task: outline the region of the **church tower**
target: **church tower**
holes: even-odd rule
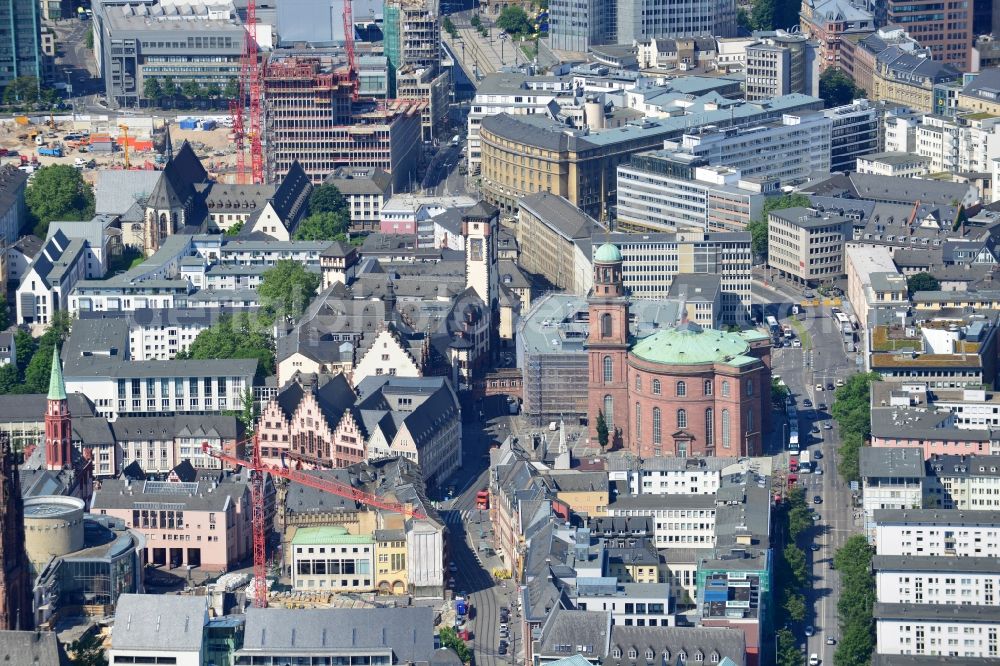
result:
[[[489,355],[495,354],[499,344],[499,278],[497,236],[499,229],[499,210],[487,203],[482,201],[464,212],[462,218],[462,230],[466,247],[466,287],[472,287],[486,306],[489,325],[490,337]]]
[[[599,414],[603,414],[609,430],[609,448],[620,447],[628,440],[629,420],[627,374],[627,357],[629,341],[629,306],[623,286],[622,255],[615,245],[607,243],[598,248],[594,256],[594,286],[589,302],[589,329],[586,347],[588,351],[588,413],[591,442],[598,442],[597,426]]]
[[[24,512],[18,468],[10,447],[9,436],[0,432],[0,630],[29,630],[33,628],[33,610],[30,584],[32,580],[25,547]]]
[[[55,470],[72,468],[72,431],[70,415],[58,347],[53,350],[50,380],[45,418],[45,460],[47,469]]]

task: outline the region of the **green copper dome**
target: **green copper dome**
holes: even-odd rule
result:
[[[594,256],[595,261],[605,263],[609,263],[622,262],[623,259],[619,248],[613,244],[609,243],[606,243],[599,247]]]
[[[717,362],[740,366],[755,360],[747,355],[750,343],[739,333],[731,333],[713,329],[704,329],[692,324],[683,324],[676,328],[662,330],[639,341],[632,347],[631,354],[638,358],[653,363],[672,365],[708,364]]]

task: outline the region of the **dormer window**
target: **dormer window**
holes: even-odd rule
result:
[[[613,654],[614,658],[619,659],[621,658],[622,654],[622,652],[620,648],[616,647],[615,649],[614,647]]]
[[[637,652],[634,648],[630,648],[629,652],[628,654],[630,659],[635,659],[637,656]]]
[[[648,648],[645,653],[645,657],[647,661],[651,661],[654,657],[654,653],[652,649]]]

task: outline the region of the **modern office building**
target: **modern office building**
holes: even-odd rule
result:
[[[617,2],[608,2],[597,0],[555,0],[549,4],[549,32],[551,49],[575,53],[585,53],[594,45],[614,43],[617,38]]]
[[[726,166],[711,166],[706,158],[669,150],[661,150],[633,155],[629,163],[618,166],[616,220],[618,228],[639,231],[711,231],[741,231],[760,211],[766,197],[779,191],[779,179],[763,178],[743,179],[740,170]]]
[[[41,35],[41,6],[37,0],[4,0],[0,5],[0,25],[5,26],[4,35],[0,43],[0,86],[5,86],[17,77],[34,77],[41,83],[44,75],[43,54]]]
[[[745,51],[746,97],[747,101],[757,101],[795,92],[815,96],[819,94],[819,73],[818,44],[804,35],[787,33],[783,29],[772,33],[762,33],[758,40],[747,46]]]
[[[423,140],[432,140],[447,113],[450,88],[450,77],[441,69],[440,22],[438,3],[430,0],[390,0],[383,5],[383,18],[384,48],[388,66],[389,98],[420,100],[425,102],[421,109]]]
[[[901,26],[924,47],[930,49],[935,60],[951,64],[961,71],[969,71],[973,37],[973,2],[948,2],[943,4],[935,0],[886,0],[886,6],[888,23]],[[946,8],[946,16],[942,13]]]
[[[738,169],[744,178],[751,177],[763,180],[777,180],[784,186],[806,181],[814,174],[829,173],[833,122],[823,113],[806,111],[797,113],[786,113],[780,119],[746,126],[735,129],[703,126],[685,134],[681,140],[664,142],[664,148],[679,150],[706,159],[711,166],[724,166]]]
[[[378,167],[391,174],[394,186],[403,190],[413,183],[421,144],[421,116],[426,100],[407,100],[380,107],[372,100],[352,102],[349,82],[340,75],[345,62],[336,52],[312,51],[282,51],[272,53],[266,72],[264,87],[269,128],[267,170],[271,180],[281,180],[297,160],[314,183],[320,183],[339,167]]]
[[[797,207],[770,212],[768,219],[768,265],[787,277],[809,286],[831,280],[844,274],[844,244],[853,237],[853,221],[835,211],[824,211]]]
[[[229,81],[239,76],[245,30],[233,6],[210,6],[206,4],[183,4],[170,0],[157,1],[153,4],[124,4],[117,2],[94,2],[93,9],[94,51],[99,75],[104,81],[105,94],[110,105],[136,108],[144,97],[145,79],[155,78],[161,82],[169,76],[178,85],[187,81],[224,88]]]
[[[484,118],[480,130],[483,197],[507,212],[514,212],[519,199],[532,192],[546,191],[563,197],[597,220],[607,219],[616,198],[617,166],[628,162],[633,154],[647,150],[662,148],[665,140],[678,140],[698,127],[713,125],[720,130],[734,127],[743,128],[775,121],[782,122],[782,116],[821,108],[822,101],[808,95],[794,94],[772,99],[767,104],[737,103],[718,109],[717,95],[711,94],[699,99],[699,103],[686,109],[677,108],[670,117],[644,118],[619,127],[602,130],[574,129],[564,124],[535,115],[516,116],[505,113]],[[796,174],[805,170],[800,164],[792,169]],[[752,166],[756,170],[763,161],[758,158]],[[830,122],[819,118],[819,124]]]
[[[848,104],[824,110],[823,115],[832,120],[831,137],[830,171],[855,171],[858,157],[878,150],[879,140],[879,111],[875,104],[865,99],[860,99]]]

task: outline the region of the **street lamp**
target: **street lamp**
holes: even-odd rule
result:
[[[504,31],[501,31],[498,36],[499,41],[500,39],[501,51],[501,68],[504,64],[504,45],[508,38],[508,34]]]

